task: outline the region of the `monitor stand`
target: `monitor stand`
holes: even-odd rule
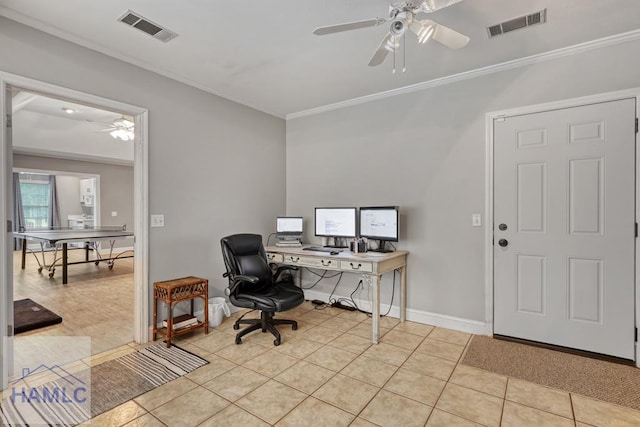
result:
[[[334,236],[333,240],[334,245],[324,244],[323,247],[328,248],[332,248],[345,249],[349,247],[341,243],[341,238],[335,237]],[[328,240],[327,238],[327,242],[328,244]]]

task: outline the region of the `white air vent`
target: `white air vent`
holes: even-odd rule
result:
[[[164,42],[167,42],[178,36],[177,34],[152,22],[133,11],[129,10],[121,16],[118,20],[141,31],[151,36]]]
[[[546,22],[546,9],[527,15],[519,17],[488,27],[487,30],[490,38],[516,30],[534,25],[541,24]]]

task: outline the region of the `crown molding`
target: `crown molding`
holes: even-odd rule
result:
[[[640,30],[631,31],[586,42],[538,54],[464,72],[415,84],[353,99],[285,115],[286,120],[299,118],[323,113],[366,103],[387,98],[428,89],[478,77],[548,61],[597,49],[629,42],[640,40]]]
[[[77,153],[63,152],[59,151],[38,149],[26,147],[13,146],[13,153],[16,154],[51,158],[63,160],[67,160],[85,162],[106,164],[133,167],[134,165],[134,160],[99,156]]]

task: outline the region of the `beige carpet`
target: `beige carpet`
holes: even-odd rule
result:
[[[461,363],[500,374],[571,392],[640,410],[640,369],[634,367],[538,347],[481,336],[473,336]]]

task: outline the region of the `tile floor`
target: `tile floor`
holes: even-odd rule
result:
[[[209,364],[181,378],[153,390],[93,419],[91,425],[102,426],[343,426],[602,426],[640,426],[640,412],[459,364],[460,359],[470,338],[470,334],[389,318],[381,319],[383,337],[378,345],[371,345],[371,321],[365,314],[334,309],[317,310],[308,302],[282,316],[300,321],[297,332],[282,326],[283,344],[273,347],[271,334],[256,332],[245,337],[241,345],[234,345],[233,316],[205,336],[201,330],[175,340],[178,345],[209,360]],[[91,359],[91,364],[134,350],[135,346],[131,344]]]

